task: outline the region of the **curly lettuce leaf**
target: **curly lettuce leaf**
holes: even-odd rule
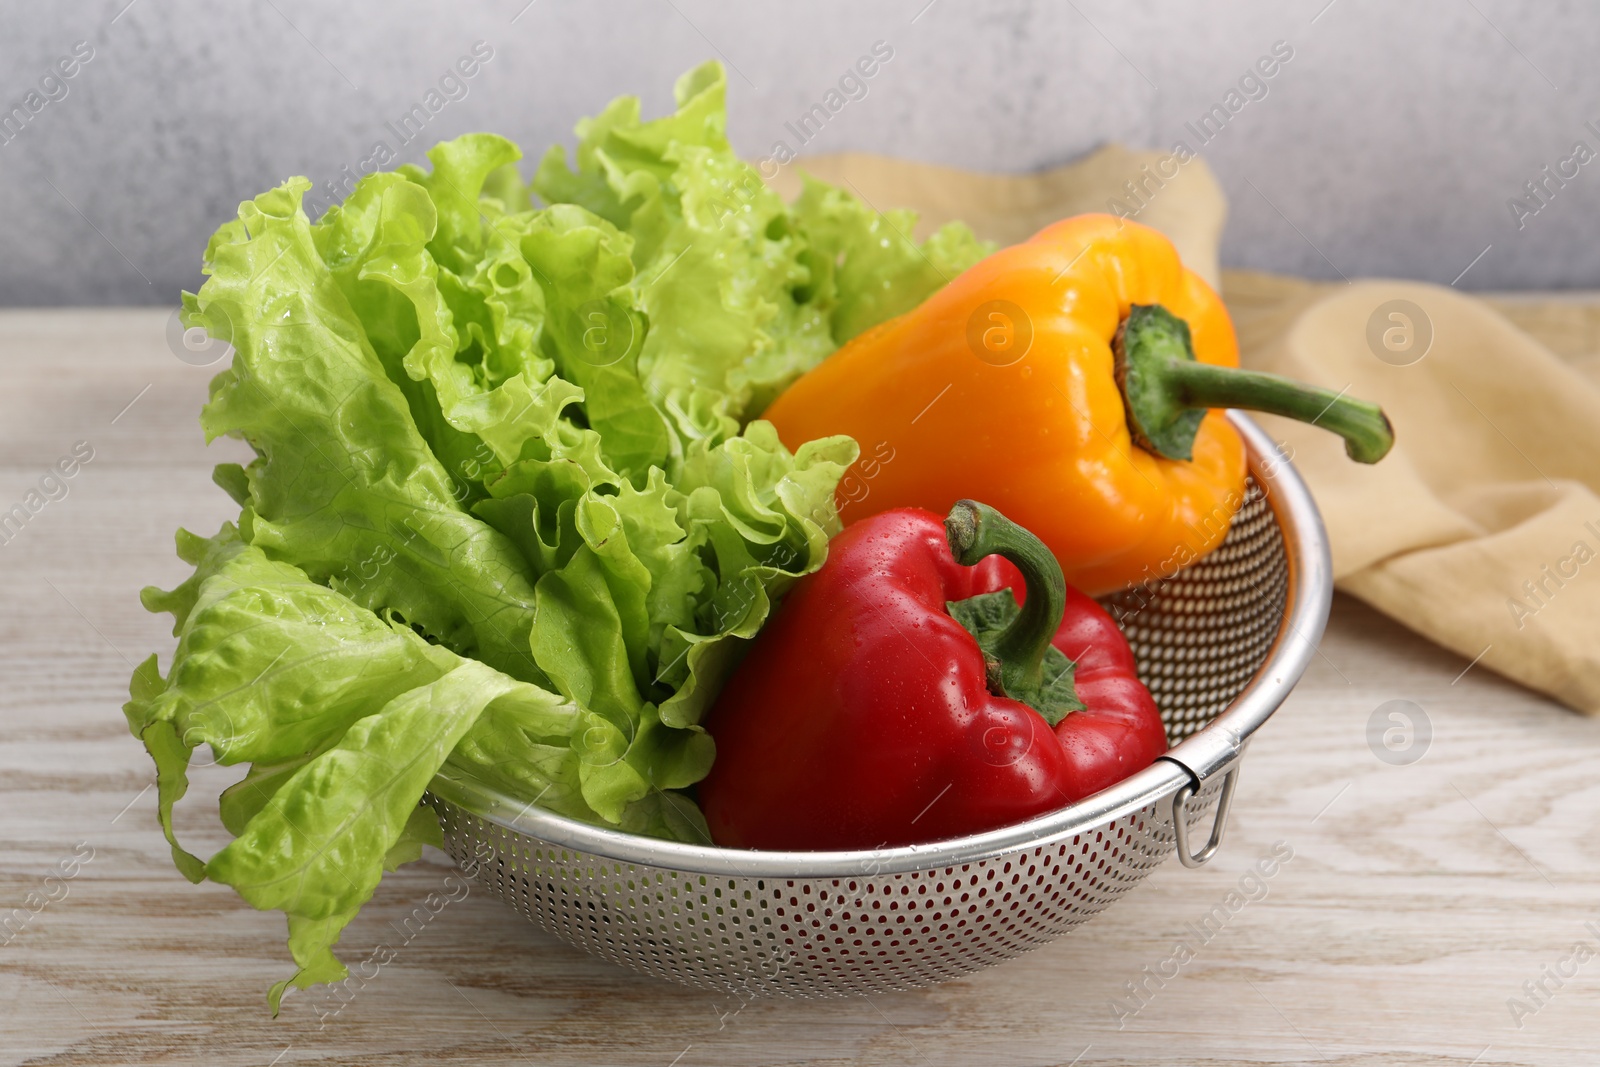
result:
[[[560,204],[535,215],[520,240],[519,251],[539,287],[545,311],[544,336],[561,375],[583,390],[582,409],[589,427],[599,435],[601,452],[609,466],[640,484],[652,467],[665,468],[673,446],[666,423],[652,404],[636,368],[648,330],[643,314],[634,309],[625,287],[633,280],[632,241],[608,222],[576,206]]]
[[[398,174],[381,174],[362,181],[344,204],[330,209],[312,228],[313,240],[391,380],[405,396],[415,425],[451,478],[453,496],[465,503],[481,497],[482,467],[493,455],[475,434],[458,429],[443,414],[434,383],[423,375],[414,378],[410,372],[434,347],[455,345],[453,321],[440,305],[436,272],[429,271],[414,251],[430,241],[434,227],[434,210],[424,195]]]
[[[300,987],[344,977],[344,969],[331,955],[341,930],[378,887],[387,853],[400,839],[426,787],[487,705],[498,700],[555,700],[550,693],[510,678],[474,660],[462,660],[436,680],[405,692],[350,727],[336,744],[298,769],[248,823],[243,833],[205,864],[208,878],[231,886],[255,908],[281,910],[291,919],[291,950],[301,970],[286,983]],[[284,988],[282,984],[274,989],[274,1003]]]
[[[639,357],[640,378],[655,404],[667,415],[681,441],[718,441],[736,434],[746,418],[834,348],[822,314],[796,299],[809,277],[800,257],[805,239],[792,231],[784,204],[731,149],[725,135],[725,76],[720,64],[708,63],[682,76],[675,87],[676,113],[647,123],[640,120],[637,98],[623,98],[577,128],[579,142],[573,170],[559,145],[546,154],[531,185],[547,202],[579,205],[609,220],[633,239],[633,300],[650,323]]]
[[[802,193],[793,207],[796,225],[806,234],[808,245],[805,261],[810,273],[810,301],[828,315],[832,336],[839,345],[879,323],[912,310],[936,290],[995,249],[994,243],[979,241],[964,223],[948,222],[920,245],[911,238],[918,216],[910,209],[894,209],[882,214],[848,192],[805,175]]]
[[[125,713],[157,760],[161,821],[184,873],[229,884],[255,907],[280,909],[289,917],[297,986],[344,977],[331,951],[344,925],[375,888],[383,873],[440,841],[436,816],[416,807],[429,782],[458,746],[463,764],[488,763],[523,786],[537,785],[538,804],[581,819],[606,820],[582,798],[580,752],[572,737],[588,728],[592,717],[561,696],[430,644],[240,540],[236,529],[226,526],[211,540],[181,535],[185,555],[197,563],[196,575],[173,592],[145,591],[148,606],[174,613],[179,640],[172,670],[162,679],[152,661],[139,669]],[[181,849],[171,832],[172,807],[185,791],[191,754],[204,743],[223,765],[250,762],[250,773],[223,793],[218,810],[234,841],[206,862]],[[700,831],[677,798],[620,803],[608,818],[613,823],[700,841]]]
[[[594,716],[579,741],[584,799],[608,819],[657,790],[688,786],[709,771],[715,746],[698,724],[745,639],[752,638],[790,582],[820,565],[838,518],[831,497],[842,473],[857,456],[854,441],[840,437],[806,445],[797,457],[784,448],[770,424],[757,421],[741,435],[714,446],[702,442],[690,449],[675,489],[657,475],[646,490],[605,497],[589,494],[576,505],[573,531],[579,543],[565,565],[539,578],[533,642],[535,658],[560,691]]]
[[[432,682],[458,661],[454,654],[429,644],[408,629],[394,627],[333,590],[314,583],[294,567],[269,559],[260,549],[242,542],[236,529],[226,524],[213,539],[179,532],[180,553],[197,567],[195,575],[170,593],[148,588],[141,597],[149,610],[173,612],[179,641],[171,670],[162,679],[153,657],[137,671],[125,711],[131,730],[145,741],[157,765],[159,817],[180,868],[195,881],[204,873],[200,861],[179,846],[172,829],[172,807],[187,791],[187,771],[193,749],[206,743],[224,766],[248,761],[266,768],[297,765],[338,738],[355,722],[411,688]],[[224,824],[239,824],[282,783],[277,776],[255,773],[233,788],[234,799],[223,806]]]
[[[793,456],[783,447],[770,423],[755,421],[739,436],[716,448],[698,448],[685,465],[679,487],[684,494],[682,519],[706,541],[713,580],[709,596],[700,598],[692,626],[670,625],[662,637],[656,670],[657,682],[674,693],[659,706],[665,724],[692,729],[702,718],[738,656],[742,643],[755,635],[783,593],[798,578],[815,570],[825,560],[827,540],[840,529],[833,494],[841,476],[859,454],[855,441],[845,436],[808,442]]]
[[[321,583],[335,583],[358,604],[402,617],[452,649],[523,679],[541,680],[526,646],[533,594],[514,545],[456,504],[448,476],[412,421],[406,397],[386,374],[357,318],[316,248],[300,201],[309,181],[295,179],[240,206],[239,219],[220,229],[207,250],[210,276],[198,295],[193,319],[235,346],[233,365],[215,378],[201,421],[209,439],[234,435],[249,442],[259,457],[246,468],[250,502],[240,520],[245,539],[271,556],[293,564]]]

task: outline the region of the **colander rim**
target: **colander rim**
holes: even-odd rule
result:
[[[1230,410],[1227,416],[1243,438],[1248,469],[1262,488],[1284,540],[1289,570],[1285,616],[1266,659],[1247,686],[1212,722],[1165,753],[1155,764],[1090,797],[1035,819],[979,834],[918,845],[863,850],[806,852],[746,850],[668,841],[608,829],[562,816],[512,798],[448,763],[430,783],[429,794],[504,829],[537,842],[597,859],[705,876],[797,880],[816,878],[866,878],[955,868],[1047,846],[1099,828],[1154,803],[1167,801],[1185,784],[1198,786],[1237,762],[1249,737],[1276,711],[1311,662],[1332,605],[1332,568],[1324,525],[1306,484],[1272,439],[1249,416]]]

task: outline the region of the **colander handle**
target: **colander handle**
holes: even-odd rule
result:
[[[1198,788],[1194,781],[1184,783],[1174,794],[1172,800],[1172,813],[1177,855],[1183,865],[1189,868],[1200,868],[1216,854],[1222,841],[1237,780],[1239,765],[1237,761],[1225,773],[1210,835],[1205,845],[1197,852],[1190,852],[1189,833],[1185,810],[1188,801],[1196,795]]]

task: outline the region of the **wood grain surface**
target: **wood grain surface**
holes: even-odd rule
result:
[[[167,627],[137,604],[142,584],[172,585],[188,571],[171,552],[177,525],[208,533],[237,510],[208,479],[212,463],[241,456],[235,441],[205,448],[195,418],[214,367],[188,366],[169,349],[167,312],[16,312],[0,315],[0,512],[21,500],[81,440],[94,457],[1,548],[0,653],[0,1062],[8,1064],[621,1064],[656,1065],[830,1063],[1211,1064],[1595,1065],[1600,1055],[1600,722],[1581,718],[1413,636],[1400,624],[1341,597],[1311,672],[1250,748],[1224,850],[1203,870],[1168,864],[1096,921],[1021,960],[933,989],[830,1002],[739,1001],[643,979],[563,946],[479,892],[449,905],[347,1004],[314,993],[290,995],[278,1020],[267,1015],[265,989],[289,971],[281,917],[250,911],[226,886],[190,886],[174,869],[156,825],[152,767],[119,714],[132,664],[173,644]],[[343,943],[358,959],[449,874],[448,860],[438,853],[386,879]],[[1383,762],[1369,745],[1369,718],[1391,700],[1414,701],[1432,725],[1424,756],[1408,766]],[[1270,878],[1242,882],[1250,900],[1202,945],[1191,932],[1280,841],[1294,853]],[[193,845],[216,846],[214,790],[234,772],[202,771],[180,825]],[[1168,963],[1182,938],[1194,949],[1175,973]],[[1127,983],[1143,982],[1144,1001],[1129,1000]]]

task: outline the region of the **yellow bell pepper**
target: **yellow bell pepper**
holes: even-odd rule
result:
[[[959,499],[980,497],[1043,540],[1060,561],[1068,581],[1092,596],[1165,577],[1218,546],[1244,496],[1245,468],[1242,441],[1218,408],[1263,410],[1315,423],[1344,436],[1352,459],[1374,463],[1392,446],[1392,428],[1377,406],[1278,377],[1239,370],[1237,342],[1227,311],[1214,290],[1181,263],[1170,241],[1153,229],[1105,214],[1065,219],[973,266],[918,307],[853,339],[778,397],[765,414],[790,449],[815,438],[846,433],[859,441],[863,457],[842,485],[844,521],[891,508],[912,505],[944,514]]]

